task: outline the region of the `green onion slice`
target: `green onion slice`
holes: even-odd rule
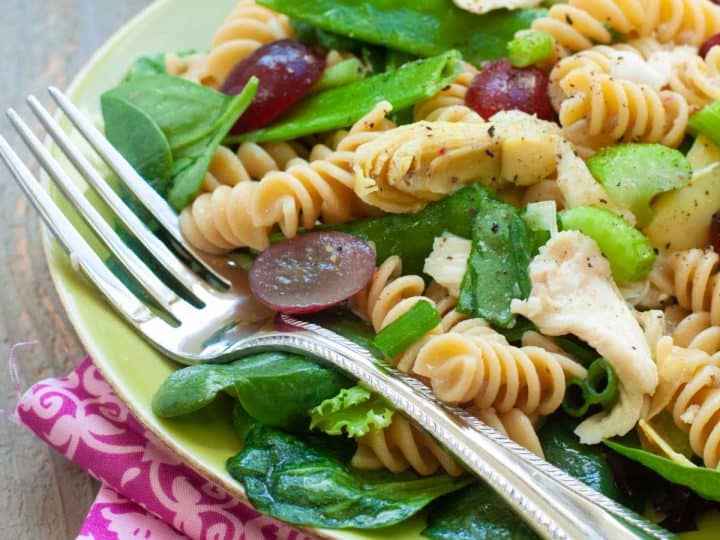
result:
[[[439,313],[433,304],[426,300],[421,300],[414,305],[408,311],[377,334],[372,343],[389,358],[396,357],[415,343],[431,330],[440,324],[441,318]]]
[[[563,403],[563,409],[570,416],[578,418],[584,416],[588,412],[590,405],[586,398],[584,387],[584,381],[578,378],[571,378],[568,382]]]
[[[617,398],[618,392],[618,385],[616,375],[611,365],[603,358],[599,358],[591,364],[584,382],[584,391],[587,401],[591,404],[596,404],[601,406],[606,409],[612,406]]]

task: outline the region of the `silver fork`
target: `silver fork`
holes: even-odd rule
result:
[[[4,138],[0,135],[0,154],[20,186],[73,261],[99,289],[116,310],[148,341],[163,353],[184,364],[226,361],[257,352],[280,349],[304,354],[323,361],[351,375],[382,396],[429,433],[470,470],[494,488],[516,512],[543,537],[561,539],[597,539],[672,538],[671,534],[586,486],[478,421],[463,410],[440,403],[424,384],[374,359],[366,350],[321,327],[286,316],[276,319],[281,331],[261,331],[262,319],[257,316],[251,296],[242,290],[220,290],[194,272],[146,227],[115,193],[35,97],[30,96],[27,103],[62,152],[129,230],[199,305],[188,302],[163,283],[133,251],[129,249],[89,202],[67,173],[13,109],[7,113],[12,124],[42,166],[95,233],[149,295],[174,320],[174,324],[147,307],[113,274],[74,227],[73,227]],[[229,281],[181,238],[176,212],[142,179],[82,113],[55,87],[48,91],[79,132],[137,198],[142,201],[174,241],[207,270],[229,286]]]

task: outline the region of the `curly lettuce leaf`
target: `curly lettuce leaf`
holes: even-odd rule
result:
[[[355,386],[340,391],[336,396],[324,401],[310,411],[311,421],[310,428],[322,431],[329,435],[346,435],[351,438],[363,436],[373,429],[380,430],[390,425],[394,411],[382,398],[359,386]]]

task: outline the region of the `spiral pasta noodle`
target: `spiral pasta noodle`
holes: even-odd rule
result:
[[[690,313],[677,324],[672,334],[672,338],[677,345],[683,347],[702,350],[714,357],[720,350],[720,326],[716,326],[711,323],[709,312]]]
[[[555,355],[537,347],[514,347],[495,339],[479,336],[469,336],[452,332],[434,336],[430,336],[420,350],[410,372],[427,379],[435,395],[443,401],[453,404],[473,403],[480,410],[492,407],[499,412],[506,412],[516,407],[529,415],[546,415],[555,411],[562,402],[565,390],[565,374]]]
[[[396,413],[393,417],[391,425],[381,430],[375,430],[357,439],[357,450],[351,462],[353,466],[362,469],[379,469],[384,467],[392,472],[402,472],[411,468],[421,475],[432,475],[441,468],[454,477],[463,474],[463,468],[427,434],[414,426],[403,416]]]
[[[684,97],[690,105],[700,108],[720,99],[720,47],[716,46],[711,48],[704,59],[697,55],[685,57],[672,68],[670,80],[670,88]]]
[[[720,6],[715,5],[711,0],[569,0],[568,2],[553,5],[546,16],[536,19],[531,26],[532,29],[545,31],[552,35],[558,46],[567,51],[583,51],[598,43],[607,45],[613,41],[613,31],[624,35],[629,39],[653,36],[660,42],[699,45],[720,30]]]
[[[672,291],[679,305],[692,312],[708,312],[712,326],[720,326],[720,289],[717,285],[720,278],[718,272],[720,257],[712,250],[691,249],[686,251],[676,252],[668,257],[666,264],[672,278]]]
[[[250,247],[261,251],[269,245],[269,233],[276,225],[287,238],[295,236],[301,223],[307,229],[314,228],[319,218],[325,223],[339,223],[367,215],[369,211],[356,197],[353,191],[352,163],[357,146],[377,137],[380,132],[394,126],[385,117],[390,108],[388,102],[382,102],[355,125],[339,145],[337,151],[329,153],[326,158],[308,162],[296,158],[285,171],[271,171],[256,182],[241,182],[232,187],[222,185],[212,192],[200,195],[180,216],[180,228],[185,237],[195,248],[211,253],[220,253],[240,247]]]
[[[384,429],[373,431],[362,437],[356,439],[357,450],[352,460],[352,465],[358,468],[371,470],[385,468],[393,472],[402,472],[411,468],[421,475],[431,475],[441,469],[453,476],[460,476],[464,471],[450,455],[446,452],[426,433],[412,425],[404,416],[395,413],[391,425]],[[505,413],[498,413],[491,408],[479,411],[471,411],[484,423],[543,458],[543,451],[532,422],[528,415],[517,409],[513,409]]]
[[[674,346],[672,338],[665,336],[658,344],[656,354],[661,381],[651,404],[650,417],[665,408],[671,413],[676,426],[688,434],[690,445],[694,453],[701,457],[705,465],[710,468],[718,468],[720,464],[720,422],[716,421],[720,413],[720,368],[714,363],[709,355],[701,350]]]
[[[253,53],[257,49],[262,46],[275,41],[292,37],[292,30],[287,17],[262,6],[257,5],[254,0],[241,0],[236,6],[215,35],[207,59],[207,76],[203,81],[207,86],[218,87],[223,82],[230,71],[239,61]]]
[[[585,68],[573,70],[561,82],[562,89],[569,97],[563,100],[559,108],[559,120],[569,140],[579,146],[596,149],[616,141],[654,142],[673,147],[678,146],[684,137],[690,113],[688,103],[682,95],[668,90],[658,91],[647,85],[625,80],[618,80],[609,75]]]
[[[279,141],[261,144],[246,142],[241,144],[235,152],[224,146],[220,146],[213,156],[203,183],[203,190],[210,192],[222,185],[232,186],[244,181],[257,180],[272,171],[285,169],[296,158],[307,157],[307,150],[299,144],[292,142]]]
[[[481,118],[475,112],[465,107],[465,99],[468,88],[479,71],[469,63],[462,62],[462,72],[450,84],[435,95],[414,105],[413,117],[415,121],[471,121],[476,117]]]

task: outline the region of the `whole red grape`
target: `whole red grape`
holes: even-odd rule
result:
[[[276,41],[259,48],[253,53],[239,62],[230,72],[220,88],[222,92],[232,95],[240,93],[253,75],[259,79],[259,87],[255,99],[233,128],[233,133],[240,133],[264,127],[304,97],[322,75],[326,65],[325,56],[304,44],[290,39]]]
[[[538,69],[533,67],[525,68],[519,68],[513,67],[508,59],[501,59],[487,63],[479,74],[475,76],[468,90],[465,100],[466,105],[480,114],[486,120],[499,111],[512,110],[518,110],[531,114],[535,114],[539,118],[546,120],[555,120],[555,113],[548,95],[548,77]]]

